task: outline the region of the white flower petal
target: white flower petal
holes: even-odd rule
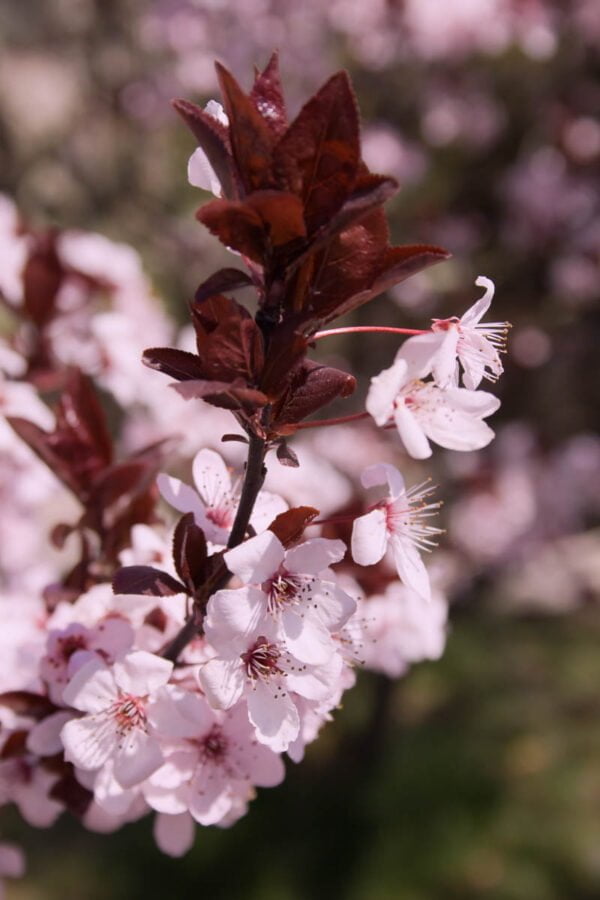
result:
[[[374,419],[377,425],[384,426],[392,416],[395,399],[407,380],[408,365],[405,360],[399,360],[389,368],[384,370],[372,379],[366,400],[366,410]]]
[[[65,724],[61,733],[61,738],[65,751],[65,759],[85,770],[94,770],[100,768],[112,755],[115,751],[117,746],[117,734],[114,720],[110,714],[100,713],[100,714],[72,720]]]
[[[156,843],[160,850],[169,856],[177,858],[183,856],[193,846],[195,834],[195,825],[193,819],[187,811],[178,815],[167,815],[159,812],[155,817],[153,832]]]
[[[261,491],[258,496],[251,516],[250,523],[257,533],[264,532],[277,516],[289,508],[285,500],[277,494],[266,491]]]
[[[383,558],[387,545],[386,513],[383,509],[378,508],[356,519],[353,524],[351,550],[354,561],[363,566],[375,564]]]
[[[74,716],[71,711],[61,710],[47,717],[34,725],[28,735],[26,743],[27,748],[30,752],[42,757],[55,755],[61,752],[63,748],[61,733],[63,726]]]
[[[63,703],[85,712],[94,713],[102,711],[112,704],[118,695],[118,690],[112,673],[108,668],[97,656],[90,660],[77,671],[63,691]]]
[[[432,370],[434,361],[438,355],[446,337],[444,333],[430,331],[425,334],[408,338],[402,345],[396,356],[396,364],[403,362],[405,366],[405,372],[404,385],[412,380],[425,378]]]
[[[227,656],[240,652],[246,646],[251,635],[256,634],[267,612],[267,597],[260,589],[251,587],[218,591],[209,600],[204,626],[207,637],[216,648],[224,651]],[[232,653],[226,652],[229,646]]]
[[[443,338],[433,362],[432,372],[435,380],[441,388],[445,388],[456,381],[457,373],[457,365],[456,361],[459,336],[459,332],[457,326],[452,326],[445,331],[441,333]]]
[[[208,191],[218,197],[222,196],[222,186],[220,181],[209,161],[207,155],[201,148],[197,148],[192,154],[188,162],[187,172],[188,180],[191,185],[199,188]]]
[[[405,483],[403,477],[395,466],[385,463],[377,463],[369,466],[364,469],[361,475],[361,482],[364,488],[369,488],[387,484],[392,500],[405,493]]]
[[[394,418],[397,429],[407,452],[411,456],[415,459],[423,459],[428,458],[433,454],[427,438],[425,430],[422,424],[421,417],[406,406],[403,400],[399,400],[396,407]]]
[[[330,633],[320,621],[307,615],[299,616],[291,609],[284,609],[281,616],[283,630],[285,635],[285,643],[291,653],[299,660],[310,665],[319,665],[327,662],[333,654],[335,649]]]
[[[247,540],[238,546],[226,552],[223,557],[229,569],[247,584],[260,584],[272,576],[279,568],[285,556],[285,551],[282,544],[273,532],[267,531]]]
[[[114,664],[114,675],[116,683],[123,691],[138,696],[142,696],[153,693],[168,682],[173,670],[173,663],[163,658],[144,651],[135,651],[128,654],[121,660]]]
[[[192,468],[194,482],[200,496],[206,505],[210,507],[220,507],[224,501],[229,500],[231,493],[231,477],[228,469],[223,459],[217,452],[210,449],[202,449],[195,455]]]
[[[212,659],[199,668],[198,675],[199,682],[211,707],[215,709],[227,709],[234,705],[241,697],[245,684],[246,678],[242,662],[239,658],[235,660]]]
[[[461,325],[470,326],[476,325],[487,312],[491,304],[495,290],[495,286],[492,280],[484,276],[479,276],[475,282],[476,286],[483,287],[485,291],[484,295],[468,310],[464,313],[460,320]]]
[[[403,583],[414,590],[421,597],[427,601],[431,601],[431,590],[429,578],[427,571],[418,551],[410,539],[397,535],[393,535],[390,540],[390,544],[398,574]]]
[[[156,738],[141,728],[133,728],[120,738],[119,747],[114,762],[114,776],[117,782],[124,788],[129,788],[141,783],[163,764],[163,756],[159,744]]]
[[[205,512],[204,507],[198,495],[194,489],[177,478],[164,474],[159,474],[157,478],[157,485],[160,493],[164,500],[181,513],[193,513],[197,524],[201,527],[205,521]]]
[[[256,738],[276,752],[283,752],[298,734],[300,725],[297,709],[292,699],[283,688],[281,682],[265,684],[258,679],[247,697],[249,719],[256,729]]]
[[[212,825],[221,821],[229,812],[232,805],[230,782],[220,767],[207,763],[198,768],[197,773],[190,786],[189,810],[195,820],[202,825]]]
[[[331,565],[339,562],[344,558],[346,551],[346,546],[343,541],[323,538],[312,538],[287,551],[285,555],[285,568],[289,573],[312,574],[318,574]]]

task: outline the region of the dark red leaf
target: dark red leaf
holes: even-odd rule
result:
[[[0,752],[0,760],[24,755],[27,752],[26,743],[29,731],[25,729],[11,732],[5,741]]]
[[[177,380],[182,381],[205,378],[205,374],[199,358],[195,354],[173,348],[151,348],[144,351],[142,362],[147,366],[164,373]]]
[[[173,557],[176,570],[181,579],[188,587],[191,592],[200,587],[206,579],[207,551],[206,539],[202,530],[195,522],[193,513],[188,513],[180,519],[175,529],[173,540]]]
[[[56,781],[49,792],[48,796],[53,799],[65,805],[68,811],[77,817],[82,817],[87,811],[93,799],[93,793],[81,785],[80,783],[70,771]]]
[[[234,268],[224,268],[219,270],[201,284],[196,291],[195,298],[196,303],[200,303],[206,299],[225,292],[236,290],[253,285],[253,281],[246,273]]]
[[[276,138],[272,131],[258,111],[254,103],[242,90],[235,79],[224,67],[217,63],[216,68],[223,95],[225,110],[229,119],[231,148],[240,180],[246,193],[261,189],[274,187],[271,174],[272,151]]]
[[[158,596],[172,595],[186,592],[186,588],[172,576],[167,573],[150,566],[136,565],[123,567],[117,571],[113,577],[112,586],[115,594],[146,594]]]
[[[233,382],[205,381],[195,380],[172,385],[174,390],[185,399],[202,399],[212,405],[222,408],[233,410],[243,409],[250,411],[264,406],[269,402],[269,398],[261,391],[246,387],[241,379]]]
[[[192,317],[196,335],[197,347],[204,373],[200,378],[229,382],[239,378],[249,382],[256,380],[263,367],[263,340],[262,335],[255,322],[247,310],[232,299],[219,295],[192,306]]]
[[[24,296],[23,303],[25,311],[35,325],[42,328],[51,320],[55,312],[55,301],[64,276],[64,270],[56,250],[56,237],[52,233],[38,237],[25,265],[23,273],[23,290]]]
[[[339,72],[330,78],[314,97],[310,99],[278,143],[273,154],[273,170],[279,181],[303,200],[306,224],[309,235],[325,224],[339,209],[350,193],[356,177],[360,159],[358,112],[353,91],[346,72]]]
[[[302,203],[295,195],[281,191],[264,190],[255,192],[247,196],[245,202],[232,202],[224,200],[215,200],[198,210],[197,217],[226,247],[236,250],[255,262],[265,264],[275,250],[305,237],[306,231],[304,223]]]
[[[278,515],[269,526],[269,530],[271,530],[286,548],[298,542],[302,536],[305,528],[319,515],[319,511],[315,508],[307,506],[304,506],[290,509]]]
[[[166,613],[158,606],[152,609],[144,618],[144,624],[149,625],[164,634],[168,623],[168,619]]]
[[[257,109],[272,131],[276,136],[280,136],[287,128],[287,117],[282,87],[279,72],[278,54],[275,50],[263,72],[256,75],[255,82],[250,95]]]
[[[295,468],[299,467],[299,461],[297,455],[289,446],[285,440],[283,440],[277,445],[276,455],[278,460],[282,465]]]
[[[353,376],[340,370],[320,364],[311,360],[305,360],[293,371],[288,389],[281,401],[274,409],[272,426],[274,430],[283,425],[295,424],[339,396],[344,397],[348,396],[355,390],[356,381]]]
[[[369,299],[373,298],[390,287],[403,281],[414,274],[432,265],[450,258],[451,254],[443,248],[429,245],[407,245],[388,248],[383,260],[382,267],[369,289]]]
[[[8,691],[0,694],[0,705],[10,709],[18,715],[39,719],[44,718],[56,710],[55,706],[47,697],[28,691]]]
[[[235,196],[235,192],[232,173],[232,162],[228,139],[227,128],[215,118],[196,105],[185,100],[180,99],[173,101],[174,108],[184,120],[196,138],[200,146],[206,155],[221,184],[223,195],[229,197]]]

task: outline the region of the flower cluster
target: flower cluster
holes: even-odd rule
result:
[[[315,441],[288,445],[298,431],[358,418],[396,427],[408,453],[419,460],[431,456],[430,440],[452,450],[478,450],[494,437],[485,421],[499,402],[477,386],[500,375],[505,324],[481,322],[492,300],[493,284],[480,278],[486,294],[463,317],[437,321],[403,343],[392,366],[373,378],[364,413],[333,419],[304,421],[331,401],[351,395],[356,383],[351,374],[308,358],[315,343],[336,332],[322,326],[448,254],[430,245],[390,246],[382,204],[397,188],[393,179],[370,173],[361,157],[357,108],[346,74],[334,75],[289,124],[275,56],[247,95],[225,69],[218,67],[226,108],[175,103],[200,144],[190,160],[190,181],[216,194],[197,216],[246,267],[221,269],[201,284],[190,306],[195,343],[145,349],[145,365],[171,377],[173,389],[159,402],[140,376],[131,379],[123,345],[136,330],[137,306],[117,318],[123,296],[140,298],[125,264],[109,282],[95,253],[102,242],[15,231],[11,293],[3,297],[17,324],[1,349],[2,450],[16,475],[6,503],[26,511],[53,496],[65,521],[50,522],[54,556],[41,553],[31,575],[8,567],[0,648],[0,803],[15,803],[28,823],[46,828],[67,808],[89,828],[106,832],[153,811],[157,844],[167,853],[180,856],[192,844],[195,824],[229,826],[245,813],[257,787],[272,787],[284,779],[284,753],[297,762],[338,706],[361,666],[396,677],[418,660],[439,658],[444,649],[447,607],[441,579],[432,579],[422,557],[442,532],[432,521],[440,505],[429,482],[407,486],[398,468],[385,458],[373,464],[378,437],[363,458],[331,440],[326,453]],[[135,450],[126,426],[117,442],[90,375],[125,413],[133,396],[144,435],[161,438]],[[229,295],[251,287],[257,299],[255,315]],[[215,452],[218,438],[245,455],[244,466]],[[166,433],[176,421],[184,432],[176,457]],[[113,311],[96,311],[97,292],[108,295]],[[60,394],[52,409],[39,395],[49,388]],[[100,352],[98,339],[111,330],[110,354]],[[362,493],[384,486],[384,497],[366,499]],[[74,341],[70,350],[57,336],[65,331]],[[93,335],[79,347],[77,328]],[[182,474],[186,456],[193,483]]]

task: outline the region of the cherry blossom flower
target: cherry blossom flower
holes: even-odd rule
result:
[[[365,668],[383,673],[392,678],[398,678],[414,663],[427,659],[439,659],[444,651],[446,636],[447,604],[441,592],[432,590],[431,602],[424,604],[421,596],[398,582],[393,582],[384,594],[372,596],[360,603],[362,630],[362,664]]]
[[[485,288],[485,294],[459,319],[455,317],[443,320],[433,319],[432,331],[441,336],[441,342],[432,364],[432,372],[437,383],[443,387],[456,379],[456,357],[463,367],[463,381],[466,388],[474,391],[484,377],[491,381],[496,381],[503,371],[500,353],[505,348],[507,331],[511,326],[506,322],[481,323],[482,317],[487,313],[494,295],[494,283],[489,279],[481,275],[476,281],[476,285]]]
[[[280,638],[280,632],[275,622],[264,617],[264,593],[250,586],[236,591],[219,591],[210,599],[205,620],[205,633],[216,655],[200,668],[198,674],[200,684],[211,706],[217,709],[229,709],[243,698],[247,702],[249,720],[254,726],[257,739],[276,752],[283,752],[299,733],[300,721],[294,694],[313,700],[324,700],[333,693],[343,665],[340,654],[334,653],[325,664],[314,666],[302,662],[295,657]],[[239,605],[245,606],[238,618]]]
[[[257,741],[242,703],[224,713],[212,710],[202,697],[189,695],[191,700],[186,707],[190,727],[188,736],[168,753],[164,765],[151,776],[143,787],[144,794],[151,807],[166,815],[182,815],[188,810],[196,821],[203,825],[228,824],[245,811],[246,804],[253,796],[255,786],[270,787],[281,783],[285,773],[281,758],[270,749]]]
[[[485,391],[473,391],[453,386],[443,390],[434,382],[426,382],[420,379],[433,358],[434,347],[427,363],[423,362],[421,353],[420,363],[412,359],[410,363],[398,354],[393,365],[372,379],[366,402],[366,408],[378,425],[395,424],[406,449],[413,458],[420,459],[428,458],[432,453],[430,440],[448,449],[466,451],[480,449],[488,445],[494,436],[494,432],[483,420],[499,408],[500,400]]]
[[[426,550],[435,544],[433,539],[441,530],[426,524],[426,520],[435,514],[441,504],[426,502],[433,490],[430,486],[419,485],[407,490],[402,476],[396,468],[388,464],[378,463],[365,469],[360,479],[365,489],[387,483],[389,495],[365,514],[354,521],[352,536],[352,556],[359,565],[371,565],[380,561],[389,547],[399,576],[404,583],[428,602],[431,598],[431,591],[428,574],[419,554],[419,550]]]
[[[172,663],[144,651],[134,651],[110,668],[97,659],[91,660],[78,670],[63,692],[63,701],[87,714],[66,724],[62,730],[65,758],[84,770],[98,770],[110,759],[114,764],[114,777],[123,788],[129,788],[141,782],[161,765],[163,758],[155,728],[156,714],[168,699],[160,690],[167,684],[173,668]]]
[[[203,149],[197,148],[190,157],[188,164],[188,180],[191,185],[210,192],[218,197],[222,196],[222,187],[220,181]],[[206,112],[224,126],[228,126],[228,118],[221,105],[218,101],[210,100],[205,107]]]
[[[230,625],[235,620],[240,633],[246,633],[249,629],[267,627],[269,618],[277,623],[286,646],[297,659],[312,665],[327,662],[336,650],[331,633],[339,630],[356,609],[355,601],[335,583],[335,577],[328,567],[344,558],[346,547],[342,541],[314,538],[286,551],[275,534],[267,530],[224,554],[229,570],[249,585],[263,585],[260,590],[221,591],[215,603],[224,611],[227,606]]]
[[[40,664],[40,675],[47,685],[49,695],[53,702],[60,705],[63,699],[63,690],[70,678],[78,668],[94,656],[109,664],[132,647],[134,633],[130,624],[121,618],[111,617],[101,621],[92,630],[74,622],[62,631],[50,631],[47,647],[47,652]]]
[[[193,512],[196,522],[203,530],[208,541],[221,546],[226,544],[235,518],[241,487],[240,483],[232,483],[230,473],[221,456],[213,450],[203,449],[195,457],[193,463],[193,476],[196,490],[174,477],[162,474],[156,479],[159,489],[164,499],[176,509],[184,513]],[[276,495],[261,490],[258,496],[250,522],[255,531],[263,531],[277,515],[287,509],[287,504]]]

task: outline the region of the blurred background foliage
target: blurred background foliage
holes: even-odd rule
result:
[[[600,7],[596,0],[457,0],[452,5],[436,0],[304,0],[120,0],[0,0],[0,186],[34,223],[99,231],[139,250],[164,302],[183,323],[189,294],[224,256],[193,219],[203,195],[188,186],[184,172],[194,142],[168,105],[174,95],[204,102],[217,95],[212,63],[218,57],[248,86],[253,63],[261,65],[278,45],[291,112],[340,65],[351,70],[363,118],[365,157],[372,168],[396,175],[403,188],[388,207],[394,241],[441,243],[454,258],[354,314],[350,320],[420,327],[429,319],[462,312],[475,299],[474,278],[485,273],[497,283],[494,317],[514,323],[506,374],[497,388],[504,404],[496,419],[499,439],[483,454],[437,453],[435,476],[448,502],[443,559],[453,573],[451,632],[443,660],[418,667],[399,683],[364,675],[335,720],[278,790],[261,792],[249,815],[229,831],[202,829],[191,854],[175,862],[155,850],[148,821],[106,837],[90,835],[68,820],[49,832],[35,832],[3,814],[3,834],[24,842],[30,863],[26,880],[7,888],[11,900],[182,897],[207,891],[214,898],[393,900],[566,900],[592,900],[600,895],[600,611],[600,448],[598,439],[600,203]],[[327,345],[327,354],[366,378],[394,356],[395,341],[381,337],[368,342],[344,338]]]

